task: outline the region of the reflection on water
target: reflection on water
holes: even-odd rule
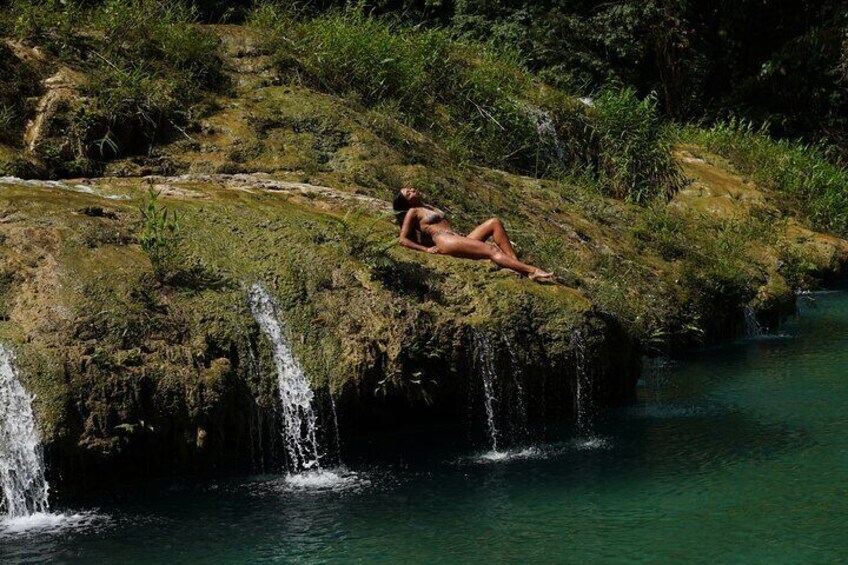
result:
[[[549,443],[509,452],[467,454],[443,449],[370,465],[360,464],[307,476],[255,478],[113,494],[93,500],[73,502],[73,508],[98,507],[110,518],[99,524],[56,532],[0,533],[0,562],[45,562],[49,560],[94,563],[202,562],[207,563],[276,562],[557,562],[722,562],[763,563],[840,562],[848,552],[844,528],[848,521],[846,474],[848,467],[848,378],[848,296],[840,293],[816,296],[816,309],[807,309],[781,331],[792,338],[747,340],[691,355],[642,380],[639,403],[595,421],[592,438],[575,438],[574,429],[566,429]]]

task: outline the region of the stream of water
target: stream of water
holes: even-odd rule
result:
[[[295,473],[320,468],[320,456],[317,436],[318,430],[317,415],[314,405],[314,394],[300,364],[293,355],[283,323],[279,319],[274,301],[265,288],[257,284],[250,289],[249,302],[252,313],[258,324],[273,346],[273,355],[277,373],[278,387],[283,424],[283,438],[290,466]]]
[[[356,475],[303,488],[279,475],[213,481],[159,484],[58,503],[61,508],[98,509],[102,519],[58,532],[46,528],[0,534],[0,562],[168,563],[502,563],[547,562],[570,563],[840,563],[848,553],[848,378],[848,293],[816,294],[816,308],[804,304],[801,316],[783,326],[779,337],[765,335],[650,365],[639,386],[639,400],[634,406],[594,417],[593,433],[606,441],[588,449],[572,426],[562,428],[526,457],[483,463],[464,450],[441,446],[346,461]]]
[[[25,518],[37,513],[45,513],[48,509],[48,495],[49,489],[45,476],[41,443],[32,408],[32,397],[23,387],[18,377],[14,363],[14,354],[0,343],[0,487],[2,494],[0,501],[0,513],[10,520]]]

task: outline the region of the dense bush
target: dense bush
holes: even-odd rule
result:
[[[595,102],[594,122],[600,146],[600,173],[605,184],[614,196],[641,203],[658,194],[663,194],[670,197],[679,186],[682,179],[671,155],[671,137],[667,128],[658,117],[654,100],[648,97],[640,101],[632,90],[607,90],[601,94]]]
[[[749,122],[732,120],[706,129],[690,127],[683,130],[681,135],[684,140],[697,143],[729,159],[742,173],[750,175],[759,183],[780,191],[797,201],[812,223],[821,230],[848,236],[848,170],[834,163],[823,147],[795,141],[777,140],[770,137],[762,130],[755,129]]]

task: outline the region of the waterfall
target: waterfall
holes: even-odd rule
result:
[[[496,374],[493,352],[488,337],[481,333],[476,333],[474,337],[477,368],[482,378],[483,383],[484,403],[487,420],[487,426],[492,452],[498,453],[498,433],[496,418],[496,409],[497,399],[495,394]]]
[[[0,505],[7,518],[17,518],[47,511],[49,486],[45,479],[45,471],[41,444],[32,408],[33,396],[27,393],[20,382],[14,367],[14,355],[0,343],[0,487],[2,487],[3,499]]]
[[[521,442],[527,442],[529,438],[526,396],[522,382],[524,378],[524,373],[521,365],[513,350],[512,344],[507,340],[506,336],[502,336],[502,341],[509,355],[515,393],[516,426],[514,432],[515,439]]]
[[[577,418],[577,426],[578,432],[582,437],[591,436],[593,427],[592,416],[593,409],[592,380],[588,368],[586,358],[586,345],[582,331],[578,329],[572,336],[571,344],[574,351],[576,380],[575,401],[575,410]]]
[[[550,113],[540,108],[533,106],[528,106],[527,111],[535,122],[536,126],[536,130],[540,143],[545,144],[550,144],[552,147],[559,163],[564,163],[565,159],[565,151],[561,141],[556,130],[556,125]]]
[[[277,375],[283,421],[283,440],[292,468],[296,472],[313,469],[320,469],[320,456],[317,435],[317,415],[313,406],[314,394],[306,377],[299,363],[294,356],[287,338],[284,325],[277,315],[277,307],[268,292],[260,285],[256,284],[250,289],[249,298],[250,309],[258,325],[272,343]]]
[[[760,337],[763,335],[763,331],[762,327],[757,319],[754,309],[746,303],[743,308],[746,332],[746,337]]]

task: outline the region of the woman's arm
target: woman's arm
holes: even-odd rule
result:
[[[411,239],[409,237],[412,232],[415,219],[415,212],[411,209],[407,211],[401,230],[400,237],[400,245],[404,247],[424,252],[432,252],[430,248],[419,244]]]

